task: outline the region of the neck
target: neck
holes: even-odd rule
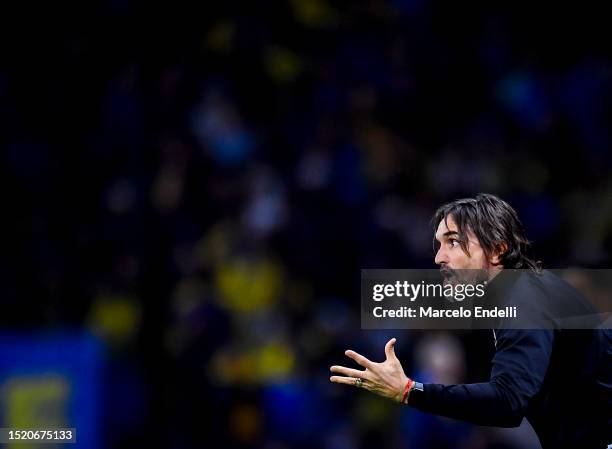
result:
[[[490,281],[495,278],[498,274],[502,272],[504,266],[500,265],[494,265],[489,267],[487,270],[488,274],[488,281]]]

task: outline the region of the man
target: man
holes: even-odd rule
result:
[[[385,345],[386,361],[375,363],[349,349],[345,354],[366,369],[359,370],[333,365],[331,381],[364,388],[380,395],[424,411],[481,425],[515,427],[526,417],[534,428],[544,449],[556,448],[606,449],[612,442],[612,332],[608,329],[592,330],[542,329],[531,330],[501,328],[494,330],[496,348],[489,382],[457,385],[421,384],[407,377],[394,352],[395,337]],[[516,212],[511,206],[494,195],[480,194],[474,198],[462,199],[442,206],[434,215],[435,240],[439,246],[434,260],[446,279],[464,269],[479,270],[488,281],[487,293],[497,290],[510,303],[536,308],[545,307],[549,299],[575,305],[575,310],[589,311],[586,301],[570,286],[547,271],[541,271],[538,264],[529,257],[530,246]]]

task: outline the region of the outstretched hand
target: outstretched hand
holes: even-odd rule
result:
[[[345,351],[346,355],[362,366],[366,370],[359,370],[341,366],[335,365],[330,368],[330,372],[342,374],[342,376],[331,376],[329,381],[360,387],[397,402],[401,402],[406,385],[409,379],[405,374],[400,362],[396,356],[393,348],[397,339],[393,338],[386,343],[385,348],[386,361],[379,363],[373,362],[352,350]]]

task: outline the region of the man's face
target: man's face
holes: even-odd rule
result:
[[[460,244],[459,237],[458,228],[452,216],[448,216],[446,222],[442,219],[438,226],[435,237],[440,245],[435,257],[435,263],[440,265],[440,269],[446,281],[451,283],[458,282],[460,278],[473,277],[468,273],[474,273],[478,279],[483,276],[487,279],[489,277],[485,274],[491,266],[481,246],[474,234],[470,231],[467,232],[468,242],[467,246],[469,254],[466,254]],[[457,272],[454,270],[475,270]]]

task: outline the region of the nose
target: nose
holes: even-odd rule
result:
[[[443,245],[441,245],[437,252],[434,260],[437,265],[441,265],[449,263],[448,262],[448,258],[446,252],[443,248]]]

